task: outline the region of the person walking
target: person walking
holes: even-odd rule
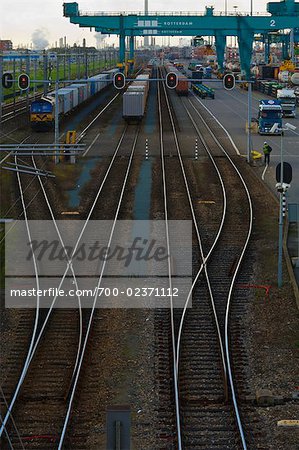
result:
[[[265,165],[269,165],[270,163],[270,154],[272,150],[271,146],[265,141],[263,147],[264,157],[264,161]]]

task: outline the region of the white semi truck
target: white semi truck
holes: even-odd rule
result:
[[[277,99],[280,100],[284,117],[296,117],[296,97],[294,89],[288,89],[284,88],[286,89],[281,89],[277,90]]]

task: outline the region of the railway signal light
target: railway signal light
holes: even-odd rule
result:
[[[27,90],[29,87],[30,83],[30,79],[28,75],[24,73],[20,75],[19,76],[18,81],[18,85],[20,90]]]
[[[169,72],[166,77],[166,86],[170,89],[175,89],[177,86],[178,82],[178,78],[177,74],[173,72]]]
[[[124,74],[120,72],[114,75],[113,83],[115,88],[118,89],[123,89],[125,86],[126,82],[126,78]]]
[[[224,89],[229,90],[230,90],[234,89],[235,85],[235,76],[232,74],[226,74],[223,79],[223,83]]]
[[[7,88],[8,89],[12,87],[13,83],[13,75],[11,73],[7,72],[3,74],[2,79],[2,84],[3,88]]]

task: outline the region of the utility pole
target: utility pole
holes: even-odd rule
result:
[[[43,78],[44,80],[48,80],[48,57],[45,49],[43,52],[43,65],[44,73]],[[44,84],[43,91],[44,95],[46,95],[48,91],[48,82],[45,81]]]
[[[148,4],[148,0],[145,0],[144,7],[144,14],[147,15],[148,15],[149,9]],[[149,38],[150,37],[146,36],[144,38],[144,47],[148,47],[149,45]]]
[[[25,60],[26,68],[26,72],[30,77],[30,57],[28,49],[26,49],[26,62]],[[26,110],[29,110],[29,102],[30,86],[26,91]]]
[[[278,287],[281,288],[282,284],[282,264],[283,242],[283,192],[281,189],[280,194],[280,200],[279,221],[279,238],[278,259]],[[280,155],[280,165],[281,163],[280,172],[280,181],[282,187],[283,181],[283,133],[281,130]]]
[[[59,97],[58,93],[59,85],[59,69],[58,56],[57,54],[56,67],[56,71],[55,92],[55,154],[56,152],[54,159],[56,165],[59,161],[58,153],[59,149]]]
[[[295,63],[295,59],[294,44],[294,29],[293,27],[290,31],[290,56],[292,63]]]
[[[278,188],[280,195],[279,225],[278,262],[278,287],[281,288],[283,281],[282,266],[283,246],[283,229],[285,213],[285,198],[286,192],[291,183],[292,177],[292,166],[288,163],[284,163],[283,152],[283,132],[288,130],[295,131],[297,127],[287,122],[281,130],[280,153],[280,172],[279,170],[279,166],[277,166],[276,180],[278,182],[276,186]]]
[[[252,148],[251,139],[251,122],[252,102],[252,86],[250,80],[248,82],[248,127],[247,146],[247,162],[250,163],[251,161],[251,146]]]

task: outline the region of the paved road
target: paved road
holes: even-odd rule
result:
[[[245,130],[245,126],[247,118],[247,92],[237,88],[232,91],[225,91],[222,86],[222,82],[214,82],[209,85],[215,89],[215,100],[207,99],[201,101],[217,118],[230,133],[241,154],[246,155],[247,143],[247,135]],[[292,185],[289,191],[289,202],[295,203],[299,203],[299,117],[284,119],[284,123],[289,122],[298,128],[294,131],[286,131],[283,137],[283,144],[284,160],[289,162],[293,167],[293,180]],[[261,136],[257,134],[252,134],[253,149],[261,152],[265,139],[270,144],[273,149],[271,156],[271,163],[264,176],[265,181],[271,188],[275,188],[275,168],[280,159],[280,150],[281,140],[280,136]],[[263,98],[261,94],[254,91],[252,105],[252,117],[257,117],[258,111],[258,100]],[[257,168],[262,176],[264,167]]]

